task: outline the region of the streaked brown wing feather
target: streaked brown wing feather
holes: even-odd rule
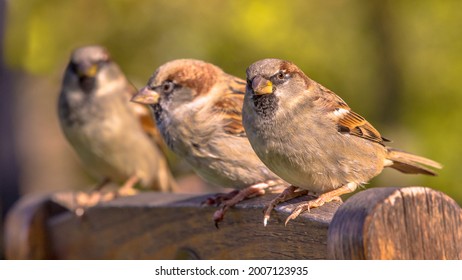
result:
[[[341,129],[347,128],[350,134],[370,140],[379,143],[383,143],[384,139],[383,139],[378,131],[367,121],[361,116],[354,112],[350,110],[347,114],[345,114],[338,119],[338,125],[343,127]]]
[[[229,81],[226,83],[229,88],[225,89],[224,96],[218,101],[214,107],[216,110],[224,115],[224,129],[227,133],[238,136],[246,136],[245,131],[242,124],[242,109],[245,91],[246,82],[242,80],[235,77],[229,76]]]
[[[349,134],[382,144],[385,141],[390,141],[387,139],[382,137],[380,134],[365,118],[351,110],[351,108],[337,95],[328,89],[320,85],[320,89],[321,95],[317,97],[318,102],[322,102],[325,108],[332,112],[331,116],[337,124],[340,132]],[[335,112],[339,112],[336,115]]]

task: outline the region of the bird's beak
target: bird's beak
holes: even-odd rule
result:
[[[156,91],[152,90],[147,86],[143,88],[131,98],[132,103],[133,102],[149,105],[152,104],[157,104],[159,101],[159,95]]]
[[[261,76],[256,76],[252,81],[252,88],[255,94],[258,95],[270,94],[273,93],[273,86],[272,82],[266,79]]]
[[[77,70],[77,73],[79,77],[83,77],[94,78],[96,75],[99,69],[99,66],[96,64],[82,64],[81,66],[80,64]]]

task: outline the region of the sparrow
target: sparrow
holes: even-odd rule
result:
[[[266,226],[271,211],[277,204],[302,195],[309,191],[319,194],[318,198],[298,205],[287,219],[286,223],[303,212],[337,199],[341,195],[353,192],[357,187],[365,184],[371,179],[381,173],[384,167],[390,167],[405,173],[415,174],[436,175],[435,169],[441,169],[442,165],[432,160],[392,148],[385,144],[390,141],[385,138],[364,118],[355,112],[335,93],[309,78],[293,63],[278,59],[264,59],[254,63],[247,68],[247,83],[243,109],[243,124],[248,138],[255,152],[270,170],[292,185],[285,190],[268,205],[263,221]]]
[[[131,97],[137,92],[136,88],[129,82],[117,64],[111,59],[108,50],[101,46],[86,46],[74,50],[65,71],[58,103],[58,114],[61,128],[65,136],[89,172],[99,179],[98,190],[110,182],[121,184],[121,188],[117,191],[117,195],[128,195],[136,193],[134,186],[138,184],[141,188],[160,191],[170,191],[175,186],[175,182],[168,168],[167,163],[156,142],[160,136],[152,119],[150,109],[146,106],[130,102]]]
[[[222,220],[227,209],[246,198],[264,194],[266,190],[287,184],[266,167],[257,156],[250,145],[242,124],[242,108],[246,84],[244,80],[230,75],[214,65],[199,60],[187,59],[180,59],[168,62],[160,66],[150,78],[145,86],[133,97],[132,101],[151,106],[159,130],[164,140],[172,151],[191,165],[192,169],[206,181],[216,186],[239,189],[230,193],[223,203],[221,209],[214,213],[215,226]]]

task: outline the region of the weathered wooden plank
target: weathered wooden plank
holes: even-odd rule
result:
[[[328,245],[329,257],[335,259],[462,259],[462,210],[454,200],[442,193],[428,188],[420,187],[407,187],[405,188],[375,188],[360,192],[345,202],[335,214],[329,229]]]
[[[45,219],[43,226],[46,230],[48,242],[40,248],[46,251],[43,257],[62,259],[163,259],[186,258],[217,259],[325,259],[327,255],[327,231],[329,223],[339,203],[333,203],[302,215],[286,227],[283,222],[295,205],[283,204],[274,211],[268,226],[264,228],[262,221],[264,207],[274,194],[243,201],[227,213],[225,219],[220,225],[220,229],[216,229],[212,220],[213,212],[218,208],[200,206],[207,196],[152,193],[145,193],[132,197],[122,198],[88,209],[82,219],[69,212],[61,213]],[[56,195],[48,200],[55,204],[68,203]],[[13,255],[17,258],[41,255],[34,252]]]

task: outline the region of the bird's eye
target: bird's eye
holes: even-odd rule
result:
[[[279,71],[276,75],[276,78],[280,80],[284,80],[286,76],[284,72],[283,71]]]
[[[173,90],[175,86],[175,84],[171,81],[165,81],[164,83],[163,81],[162,87],[162,91],[166,93],[171,93]]]

